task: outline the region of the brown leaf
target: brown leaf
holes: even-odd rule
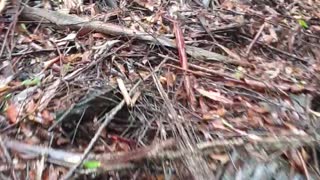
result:
[[[269,111],[266,107],[262,107],[257,105],[253,105],[253,108],[252,106],[251,110],[261,114],[265,114],[270,112]]]
[[[210,120],[219,118],[224,116],[226,112],[227,111],[223,108],[220,108],[216,110],[212,110],[208,112],[204,113],[203,114],[202,118],[205,120]]]
[[[44,63],[44,67],[43,72],[55,63],[60,60],[60,56],[56,56],[58,57],[54,57],[54,58],[49,60],[45,62]]]
[[[214,111],[210,111],[210,112],[205,113],[204,112],[202,116],[203,120],[211,120],[215,119],[219,117]]]
[[[36,105],[34,101],[35,100],[30,100],[28,104],[26,106],[26,113],[33,113],[35,111]]]
[[[139,5],[148,9],[151,11],[152,11],[155,9],[153,8],[157,6],[157,1],[155,0],[134,0],[134,2],[135,2]]]
[[[67,138],[59,137],[56,142],[57,145],[60,146],[69,144],[70,142]]]
[[[53,115],[47,110],[43,110],[41,114],[42,118],[45,123],[43,124],[50,124],[54,119]]]
[[[284,125],[294,133],[292,134],[302,135],[306,135],[306,133],[302,130],[299,129],[293,125],[287,122],[283,122]]]
[[[222,107],[220,108],[216,111],[216,114],[220,116],[220,117],[224,116],[226,112],[225,108]]]
[[[164,76],[160,76],[159,79],[159,80],[161,83],[162,84],[166,84],[166,78]]]
[[[216,160],[217,160],[223,165],[227,163],[230,159],[228,155],[226,154],[211,154],[209,155],[211,159]]]
[[[8,119],[10,122],[10,123],[15,124],[17,121],[18,115],[18,111],[15,105],[14,104],[10,104],[7,109],[6,111],[6,115]]]
[[[290,87],[291,92],[296,93],[303,91],[305,88],[303,85],[299,84],[295,84]]]
[[[199,89],[201,88],[197,89],[196,89],[200,94],[212,100],[220,102],[226,104],[233,104],[233,101],[230,100],[222,95],[218,92],[211,91],[207,91],[203,89]]]
[[[176,79],[175,73],[174,75],[172,72],[169,72],[165,74],[167,85],[169,87],[173,87],[175,83]]]
[[[117,151],[122,151],[129,152],[131,148],[130,147],[128,144],[120,142],[117,142],[116,145]]]
[[[107,36],[101,33],[93,33],[92,36],[94,38],[101,39],[105,39],[106,37]]]
[[[65,62],[72,62],[70,63],[82,60],[82,58],[83,54],[81,53],[75,53],[77,54],[72,54],[68,56],[67,55],[64,59]]]

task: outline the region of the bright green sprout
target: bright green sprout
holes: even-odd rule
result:
[[[100,167],[101,165],[102,164],[98,161],[87,161],[83,163],[84,168],[87,169],[95,169]]]
[[[305,29],[309,28],[309,27],[305,20],[301,19],[298,19],[298,22],[301,27]]]

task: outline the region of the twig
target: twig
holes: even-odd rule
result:
[[[91,21],[77,16],[62,14],[58,12],[50,11],[37,8],[33,8],[25,6],[23,11],[21,17],[26,18],[37,21],[44,19],[45,21],[56,25],[56,26],[68,28],[73,29],[87,29],[98,32],[106,34],[117,35],[123,35],[132,37],[136,37],[139,39],[159,44],[159,43],[165,46],[169,47],[176,48],[174,41],[163,36],[154,37],[144,32],[133,30],[132,29],[114,24],[101,22],[102,21]],[[195,58],[202,58],[210,60],[213,60],[226,63],[235,63],[231,59],[223,55],[209,51],[196,47],[190,46],[186,46],[186,53]]]
[[[317,152],[315,146],[313,145],[312,147],[312,151],[314,163],[315,169],[318,174],[319,174],[320,170],[319,169],[319,164]]]
[[[248,57],[249,54],[253,46],[256,42],[260,36],[265,26],[265,22],[260,28],[258,32],[251,43],[250,44],[246,52],[245,56]]]
[[[225,77],[232,79],[236,79],[230,75],[228,75],[228,74],[217,71],[200,66],[190,63],[189,62],[188,66],[197,70],[201,71],[214,75],[218,76]],[[157,54],[161,57],[166,58],[169,60],[171,60],[175,62],[179,62],[179,60],[175,59],[175,58],[160,54]]]
[[[8,139],[3,139],[4,143],[7,148],[24,154],[27,154],[35,156],[46,155],[48,156],[48,161],[53,162],[56,164],[63,165],[68,167],[76,161],[78,160],[81,154],[77,153],[71,153],[46,147],[44,147],[33,145],[22,143],[14,140]]]
[[[197,154],[203,155],[211,153],[212,151],[221,150],[225,151],[233,147],[246,147],[248,145],[252,145],[258,147],[274,148],[276,150],[280,149],[284,146],[290,145],[295,147],[317,143],[320,139],[309,136],[301,136],[282,136],[278,137],[264,136],[260,136],[256,139],[245,139],[241,137],[237,138],[211,140],[213,141],[199,143],[195,145],[195,151],[187,150],[162,150],[165,148],[177,145],[176,141],[172,140],[165,141],[155,145],[149,146],[129,152],[120,152],[100,154],[90,154],[88,158],[93,159],[100,160],[107,165],[112,163],[115,167],[118,163],[121,164],[131,161],[138,161],[144,159],[174,159]],[[68,152],[40,146],[22,143],[14,140],[4,139],[4,143],[6,148],[26,154],[39,156],[40,155],[47,155],[49,161],[59,165],[63,165],[67,167],[80,161],[81,154]]]
[[[307,179],[308,180],[310,180],[310,176],[307,168],[306,163],[303,158],[300,152],[298,150],[297,152],[298,156],[300,161],[301,161],[305,175]]]
[[[176,44],[178,50],[180,62],[180,64],[183,69],[184,70],[188,70],[188,62],[186,53],[185,48],[185,44],[183,34],[178,22],[174,21],[173,23],[174,25],[174,29]],[[193,88],[191,85],[190,76],[185,73],[187,72],[184,72],[184,83],[185,89],[187,96],[189,99],[191,108],[194,110],[195,110],[196,106],[196,99],[194,93]]]

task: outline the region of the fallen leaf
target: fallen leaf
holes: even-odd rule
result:
[[[59,40],[54,41],[57,43],[61,42],[70,41],[76,40],[75,39],[77,35],[77,33],[71,33],[69,34],[65,37]]]
[[[237,54],[235,53],[231,50],[226,47],[221,45],[217,43],[214,45],[216,45],[222,49],[224,51],[231,57],[238,61],[241,61],[241,57]]]
[[[94,38],[101,39],[105,39],[106,37],[107,36],[101,33],[93,33],[92,36]]]
[[[122,151],[129,152],[131,148],[130,148],[129,144],[121,142],[117,142],[116,145],[117,151]]]
[[[74,62],[82,60],[82,59],[83,54],[81,53],[75,53],[77,54],[72,54],[68,56],[67,56],[64,58],[65,62]]]
[[[36,105],[34,101],[35,100],[30,100],[26,106],[26,113],[33,113],[36,107]]]
[[[134,2],[135,2],[139,5],[148,9],[151,11],[152,11],[155,9],[153,8],[157,6],[157,2],[154,0],[134,0]]]
[[[41,116],[43,120],[45,123],[44,124],[46,125],[52,122],[53,122],[54,118],[52,114],[47,110],[45,110],[41,112]]]
[[[42,66],[44,66],[43,71],[44,72],[46,70],[55,63],[60,60],[60,57],[59,56],[55,57],[43,63],[45,64]]]
[[[166,84],[166,78],[164,76],[160,76],[159,79],[159,80],[161,83],[162,84]]]
[[[211,159],[216,160],[217,160],[223,165],[230,161],[230,159],[228,155],[226,154],[211,154],[209,155]]]
[[[200,94],[212,100],[224,103],[225,104],[233,104],[233,102],[219,93],[220,92],[208,91],[207,91],[203,89],[196,89]]]
[[[14,104],[10,104],[7,108],[6,111],[6,115],[8,119],[10,122],[10,123],[15,124],[17,121],[18,115],[18,111],[15,105]]]
[[[209,111],[211,112],[203,113],[202,118],[204,120],[212,120],[218,118],[219,118],[219,114],[218,116],[215,112]]]
[[[173,87],[175,83],[176,79],[176,77],[174,73],[170,72],[169,72],[165,74],[167,86],[169,87]]]

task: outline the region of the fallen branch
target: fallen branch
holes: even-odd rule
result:
[[[110,23],[106,23],[101,21],[94,21],[73,15],[62,14],[58,12],[25,6],[20,17],[35,21],[40,21],[43,23],[47,23],[54,24],[58,28],[68,28],[76,30],[84,29],[90,31],[94,31],[106,34],[115,35],[122,35],[126,36],[135,37],[139,39],[151,42],[169,47],[176,48],[176,45],[174,41],[163,36],[158,36],[156,37],[147,33],[130,29],[125,27]],[[198,58],[217,61],[227,63],[237,64],[242,63],[231,59],[223,55],[192,46],[186,46],[186,53],[195,58]]]
[[[158,144],[152,145],[127,152],[121,152],[98,154],[88,154],[86,160],[95,160],[101,162],[101,167],[99,168],[111,170],[117,169],[117,167],[122,166],[131,162],[132,161],[138,161],[149,157],[153,157],[158,154],[165,148],[174,146],[175,142],[172,138],[169,140],[165,141]],[[74,153],[42,146],[36,145],[32,145],[20,142],[15,140],[9,139],[3,139],[5,147],[9,149],[23,154],[28,155],[28,157],[33,157],[48,156],[47,160],[52,163],[58,165],[66,167],[72,167],[80,163],[80,162],[83,157],[83,153]]]
[[[296,135],[292,136],[282,136],[278,137],[264,136],[258,136],[259,138],[245,140],[243,137],[219,140],[215,140],[196,144],[195,151],[185,150],[164,150],[175,146],[176,142],[172,139],[152,145],[127,152],[120,152],[97,154],[89,154],[87,158],[89,160],[94,160],[101,161],[106,166],[128,163],[129,162],[137,162],[144,159],[174,159],[195,154],[204,154],[200,152],[205,151],[209,153],[217,150],[218,149],[222,150],[231,149],[234,147],[245,147],[248,145],[252,145],[256,147],[264,147],[270,149],[281,150],[283,146],[287,146],[296,147],[305,145],[318,144],[320,140],[319,138],[315,138],[307,135]],[[37,145],[31,145],[7,138],[3,138],[4,145],[9,149],[14,151],[32,156],[40,156],[44,155],[48,157],[48,161],[52,163],[69,167],[79,162],[82,153],[73,153],[65,151]]]
[[[195,97],[194,91],[192,86],[191,85],[190,75],[187,75],[186,72],[188,69],[188,62],[186,52],[184,39],[182,31],[178,22],[175,21],[173,22],[174,26],[176,44],[178,51],[179,54],[180,64],[182,68],[185,72],[184,73],[184,84],[186,93],[190,103],[191,109],[195,110],[197,101]]]

